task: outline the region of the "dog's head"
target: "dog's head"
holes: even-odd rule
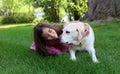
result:
[[[63,32],[61,36],[61,42],[64,43],[76,45],[79,45],[82,39],[85,35],[86,27],[87,24],[81,22],[75,21],[74,22],[70,22],[65,25],[63,29]]]

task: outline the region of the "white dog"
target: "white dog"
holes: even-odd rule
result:
[[[77,21],[73,21],[75,22],[70,22],[66,24],[65,25],[63,29],[63,34],[61,36],[61,41],[62,43],[66,43],[70,45],[70,52],[71,58],[72,60],[76,60],[76,58],[75,54],[76,50],[80,50],[83,49],[88,51],[92,58],[93,63],[94,62],[98,62],[98,61],[95,54],[94,41],[94,33],[92,29],[89,24]],[[88,31],[88,34],[86,34],[86,31]]]

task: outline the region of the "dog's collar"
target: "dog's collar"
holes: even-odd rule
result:
[[[80,46],[81,48],[82,44],[80,41],[79,45],[76,46]],[[72,43],[72,45],[73,45],[73,44]]]
[[[76,46],[80,46],[81,48],[82,44],[83,43],[79,43],[79,45],[74,45]],[[71,44],[68,45],[73,46],[72,42]]]

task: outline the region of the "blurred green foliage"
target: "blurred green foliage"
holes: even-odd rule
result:
[[[0,16],[4,17],[2,18],[0,18],[1,22],[5,24],[6,23],[25,23],[30,22],[36,20],[34,16],[34,15],[36,8],[42,8],[44,13],[45,13],[43,17],[42,21],[45,20],[46,22],[46,20],[50,22],[60,22],[62,18],[66,15],[70,16],[69,17],[69,20],[77,20],[81,18],[83,14],[85,14],[88,8],[87,7],[87,0],[0,0]]]
[[[0,14],[1,18],[0,19],[1,21],[0,22],[3,24],[18,23],[27,23],[31,22],[35,19],[34,14],[34,9],[32,5],[33,1],[34,0],[1,0],[0,3]]]
[[[77,20],[82,17],[83,13],[84,15],[86,11],[87,12],[88,7],[87,6],[87,0],[34,0],[33,6],[37,8],[37,7],[41,7],[44,8],[45,16],[44,18],[50,21],[52,21],[56,22],[60,21],[60,19],[64,16],[65,16],[66,13],[68,15],[70,20],[72,20],[72,16],[73,18],[73,20]],[[60,15],[60,14],[64,14],[65,15]],[[61,12],[62,11],[64,12]]]
[[[6,24],[19,23],[32,23],[35,18],[33,15],[34,14],[28,13],[30,14],[24,13],[19,14],[21,13],[17,14],[16,13],[13,17],[13,15],[9,16],[3,16],[1,22],[2,24]]]

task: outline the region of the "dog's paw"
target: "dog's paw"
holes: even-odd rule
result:
[[[93,60],[94,63],[99,63],[99,61],[97,60]]]
[[[76,61],[76,58],[74,57],[69,58],[73,61]]]

